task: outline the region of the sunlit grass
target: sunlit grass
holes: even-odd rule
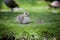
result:
[[[21,4],[18,3],[20,7],[25,9],[26,10],[30,13],[30,17],[32,21],[31,23],[27,24],[23,24],[17,23],[15,19],[16,17],[17,16],[23,13],[24,12],[12,12],[14,13],[8,12],[0,12],[0,29],[1,27],[0,32],[0,37],[1,35],[4,31],[7,31],[8,33],[13,32],[15,33],[15,36],[19,36],[20,35],[25,31],[29,33],[31,35],[35,33],[38,35],[38,34],[41,35],[45,32],[48,32],[48,34],[54,34],[54,36],[57,32],[58,31],[60,30],[59,28],[60,24],[60,9],[55,9],[59,12],[55,14],[51,12],[52,10],[53,9],[48,9],[46,6],[48,5],[46,4],[41,5],[43,4],[41,3],[42,4],[36,3],[39,4],[34,6],[30,4],[23,4],[25,5]],[[6,7],[7,6],[3,4],[3,7],[1,8],[8,10],[10,10]],[[43,23],[42,21],[43,19]],[[45,3],[45,2],[44,1],[44,3]],[[40,21],[41,21],[41,22],[40,23]]]

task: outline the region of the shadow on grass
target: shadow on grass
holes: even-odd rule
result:
[[[10,19],[13,18],[18,15],[22,13],[20,12],[12,12],[14,13],[8,12],[0,12],[0,19],[5,19],[6,18]]]
[[[0,0],[0,11],[2,7],[2,4],[3,0]]]
[[[1,39],[1,34],[6,33],[4,32],[9,33],[10,32],[9,27],[8,29],[7,25],[3,24],[0,23],[0,37]]]

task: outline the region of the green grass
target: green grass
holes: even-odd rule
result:
[[[28,11],[29,11],[32,22],[28,24],[21,24],[17,23],[15,19],[17,15],[18,16],[20,14],[24,13],[22,12],[13,12],[15,13],[7,12],[0,12],[0,37],[2,33],[7,32],[7,33],[14,32],[15,33],[15,37],[22,35],[24,31],[28,33],[29,33],[29,35],[35,34],[41,36],[43,36],[46,31],[49,37],[50,34],[50,36],[55,35],[53,36],[57,36],[58,33],[60,29],[60,12],[59,12],[55,14],[51,12],[51,10],[45,8],[46,7],[44,3],[43,5],[45,6],[39,6],[40,4],[38,4],[38,6],[37,5],[33,6],[31,5],[25,4],[20,7],[22,7]],[[38,7],[44,7],[44,8],[40,8],[40,10]],[[59,9],[56,10],[59,11]],[[6,6],[5,7],[8,9]],[[41,4],[42,5],[42,2]],[[20,5],[20,4],[19,3],[19,5]],[[26,7],[26,5],[27,5],[27,6]],[[4,10],[4,7],[3,8]],[[33,9],[34,8],[36,9]],[[42,22],[42,20],[43,20],[43,21]]]
[[[54,33],[56,32],[58,32],[59,29],[58,28],[60,26],[59,24],[60,24],[60,13],[54,14],[53,13],[49,13],[49,12],[41,12],[41,13],[40,12],[30,12],[30,15],[32,15],[30,16],[31,17],[32,23],[29,24],[20,24],[15,21],[15,17],[22,13],[10,13],[10,12],[2,12],[0,13],[0,32],[2,32],[2,31],[7,31],[9,34],[10,32],[14,32],[16,37],[17,35],[21,35],[24,31],[27,31],[31,35],[31,34],[37,33],[37,34],[40,33],[40,35],[42,35],[42,32],[47,32],[48,31],[48,33],[50,34],[50,33],[55,35]],[[44,22],[43,23],[38,23],[39,20],[44,20]],[[56,30],[57,28],[58,30]],[[51,32],[52,31],[52,33]],[[58,26],[58,27],[57,27]]]

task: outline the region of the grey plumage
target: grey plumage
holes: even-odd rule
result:
[[[21,14],[16,17],[16,21],[23,24],[29,23],[31,20],[29,16],[29,13],[28,12],[24,12],[24,14]]]

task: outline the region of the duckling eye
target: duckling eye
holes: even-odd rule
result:
[[[27,14],[27,13],[26,12],[26,14]]]

